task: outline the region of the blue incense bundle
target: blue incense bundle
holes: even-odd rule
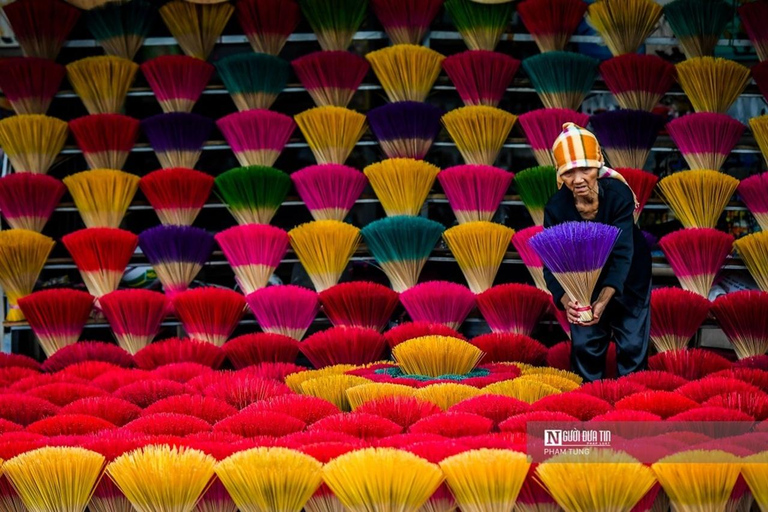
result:
[[[166,294],[170,296],[185,290],[194,279],[210,256],[214,245],[214,236],[205,230],[200,228],[185,226],[161,225],[144,231],[139,236],[139,246],[152,266],[162,284]]]
[[[201,154],[203,145],[208,139],[213,129],[214,123],[212,119],[197,114],[178,112],[153,116],[143,120],[141,126],[163,168],[194,168]]]
[[[565,291],[570,300],[578,303],[580,307],[580,321],[587,322],[592,320],[591,304],[593,291],[603,268],[620,233],[620,229],[614,226],[593,222],[567,222],[548,228],[531,238],[529,244],[539,256],[545,267],[549,269]]]
[[[441,117],[444,113],[440,108],[421,102],[404,101],[388,104],[371,110],[367,115],[370,126],[382,149],[388,158],[411,158],[419,160],[424,158],[441,129]]]
[[[643,169],[651,149],[656,140],[658,134],[664,124],[664,119],[659,115],[640,110],[613,110],[591,116],[590,122],[595,134],[605,152],[609,164],[615,168],[628,168]]]

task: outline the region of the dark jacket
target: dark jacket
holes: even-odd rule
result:
[[[651,261],[650,250],[644,236],[633,220],[634,202],[632,192],[621,180],[610,178],[597,179],[599,191],[597,216],[590,221],[613,225],[621,229],[621,233],[599,278],[592,299],[594,303],[603,287],[609,286],[617,290],[613,299],[629,311],[636,312],[649,304],[651,279]],[[573,193],[564,185],[549,201],[545,209],[544,228],[569,221],[584,221],[576,208]],[[544,278],[558,308],[563,309],[561,300],[565,292],[550,271],[544,267]]]

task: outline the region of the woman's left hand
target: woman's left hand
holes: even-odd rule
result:
[[[606,287],[602,289],[596,301],[592,305],[592,317],[593,315],[592,321],[580,323],[581,326],[591,326],[597,324],[600,320],[601,317],[604,312],[607,305],[616,292],[612,287]]]

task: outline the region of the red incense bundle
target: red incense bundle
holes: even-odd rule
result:
[[[382,335],[377,330],[358,327],[348,327],[340,326],[318,332],[310,336],[299,345],[301,351],[309,360],[315,368],[344,364],[362,365],[378,361],[382,356],[386,347],[386,343]]]
[[[27,114],[46,114],[53,98],[56,94],[66,73],[65,67],[48,59],[32,57],[16,57],[0,60],[0,88],[16,113],[20,115]]]
[[[245,312],[245,300],[242,295],[231,290],[213,287],[202,287],[184,291],[177,294],[172,298],[173,307],[188,336],[194,339],[207,342],[221,347],[231,335]]]
[[[676,73],[674,65],[655,55],[643,55],[631,53],[610,58],[600,65],[601,76],[621,107],[625,109],[651,111],[656,107],[661,99],[669,90],[675,81]]]
[[[401,302],[411,318],[417,322],[426,322],[443,324],[455,330],[459,328],[475,305],[475,295],[465,286],[450,282],[442,281],[430,281],[415,286],[401,293],[400,298]]]
[[[138,137],[140,122],[136,119],[118,114],[96,114],[78,118],[69,122],[69,127],[90,169],[109,169],[122,170],[129,154],[133,148]]]
[[[38,339],[41,347],[47,356],[51,356],[63,347],[76,343],[89,317],[93,307],[94,297],[87,293],[70,289],[50,289],[36,292],[19,299],[18,305]]]
[[[517,5],[519,15],[525,27],[529,31],[541,52],[556,51],[564,50],[571,36],[583,20],[588,4],[581,0],[526,0]]]
[[[444,0],[423,0],[419,2],[412,2],[408,0],[373,0],[370,6],[393,44],[405,44],[420,45],[429,29],[430,25],[437,15]]]
[[[65,185],[60,180],[44,174],[22,173],[13,173],[0,178],[0,211],[12,229],[23,229],[40,233],[57,206],[66,189]]]
[[[215,70],[214,66],[203,60],[192,57],[180,55],[165,55],[147,61],[141,65],[141,69],[157,99],[164,113],[177,112],[190,112],[206,87]]]
[[[207,201],[214,184],[214,178],[202,172],[185,168],[170,168],[154,171],[142,177],[139,183],[139,187],[157,214],[163,225],[191,226],[202,208]]]
[[[157,334],[170,306],[170,302],[164,294],[148,290],[135,289],[131,290],[117,290],[100,297],[99,305],[106,318],[119,345],[129,353],[135,354],[150,343]]]
[[[477,304],[478,308],[493,332],[509,332],[522,334],[530,336],[540,319],[550,309],[551,295],[535,287],[525,284],[509,283],[495,286],[477,296]]]
[[[621,174],[625,179],[637,198],[638,204],[634,213],[636,222],[642,211],[653,192],[655,187],[659,180],[657,176],[650,172],[645,171],[641,169],[627,168],[619,168],[614,169]]]
[[[720,325],[734,348],[739,359],[763,355],[768,351],[768,316],[763,313],[764,309],[768,303],[768,293],[754,290],[744,290],[726,294],[717,298],[712,305],[712,309]]]
[[[399,344],[415,338],[432,335],[441,336],[446,336],[461,339],[465,339],[459,332],[441,323],[419,322],[404,322],[398,326],[390,329],[384,334],[386,341],[390,348],[393,348]]]
[[[532,237],[543,231],[543,226],[533,226],[515,232],[512,238],[512,243],[529,272],[537,288],[549,293],[543,274],[543,264],[537,253],[533,249],[528,242]]]
[[[446,58],[443,62],[443,68],[454,85],[465,105],[482,105],[497,107],[520,66],[521,62],[506,54],[482,50],[470,50]]]
[[[38,57],[52,60],[56,59],[68,35],[80,17],[80,11],[74,7],[60,0],[29,0],[21,2],[14,2],[4,6],[3,10],[11,26],[14,35],[26,57]]]
[[[320,293],[319,297],[324,313],[335,327],[358,327],[375,330],[381,332],[387,325],[391,316],[399,302],[398,294],[389,288],[373,282],[359,281],[338,284]]]
[[[359,87],[370,68],[368,61],[364,58],[348,51],[319,51],[301,57],[292,61],[292,65],[295,73],[313,100],[316,106],[330,106],[347,107],[353,96]]]
[[[693,292],[677,288],[661,288],[652,290],[651,301],[651,319],[650,338],[658,352],[687,348],[689,342],[706,318],[710,310],[710,302],[705,298]]]
[[[255,53],[279,54],[291,33],[296,29],[301,17],[300,8],[294,0],[239,0],[236,4],[237,11],[236,16]]]
[[[228,359],[237,370],[267,362],[284,363],[294,363],[299,351],[299,346],[296,340],[290,337],[273,333],[255,333],[240,336],[230,340],[223,347]]]

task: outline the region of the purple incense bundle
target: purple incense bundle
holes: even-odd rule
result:
[[[219,119],[216,124],[229,144],[239,163],[243,166],[262,166],[271,167],[277,159],[296,128],[294,120],[289,116],[268,110],[257,109],[234,113]]]
[[[440,108],[421,102],[404,101],[389,104],[376,108],[368,112],[367,116],[372,131],[379,142],[382,149],[388,158],[410,158],[421,160],[425,157],[433,142],[442,128],[441,119],[443,112]]]
[[[167,295],[171,296],[186,289],[196,276],[210,256],[214,246],[214,236],[205,230],[200,228],[185,226],[161,225],[144,231],[139,236],[139,246],[154,269]]]
[[[658,134],[664,124],[664,120],[661,116],[641,110],[613,110],[591,116],[590,123],[606,155],[609,164],[615,168],[628,168],[643,169],[651,149],[656,140]]]
[[[561,134],[563,123],[572,122],[579,126],[585,127],[589,121],[589,116],[569,109],[549,108],[544,108],[525,113],[518,117],[518,122],[530,144],[535,158],[540,166],[556,166],[551,150],[556,138]]]
[[[728,156],[738,142],[746,128],[742,123],[725,114],[703,112],[699,112],[676,118],[665,126],[673,141],[680,151],[691,169],[720,170]]]
[[[334,220],[343,221],[368,183],[365,174],[351,167],[338,164],[321,164],[307,167],[291,174],[291,178],[299,195],[309,210],[314,220]]]
[[[180,167],[193,169],[200,157],[204,143],[208,140],[213,129],[214,123],[210,118],[192,113],[175,112],[157,115],[143,120],[141,124],[144,131],[163,168],[175,168]]]
[[[603,267],[607,260],[620,233],[620,228],[595,222],[566,222],[546,229],[528,242],[564,289],[569,298],[580,305],[580,320],[584,322],[592,321],[591,305],[593,292]]]

